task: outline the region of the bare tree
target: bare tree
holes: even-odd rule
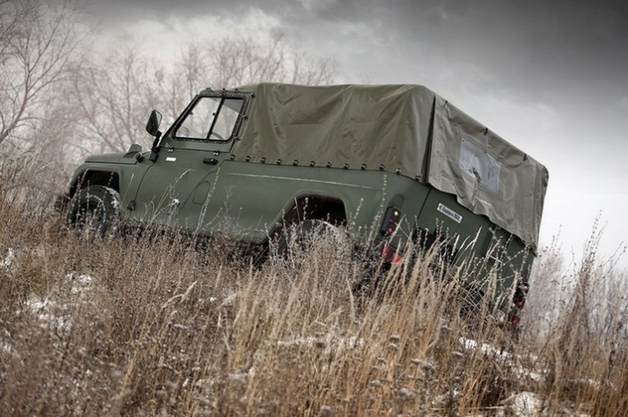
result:
[[[121,54],[118,49],[103,57],[92,57],[90,62],[76,67],[73,79],[72,95],[76,100],[79,124],[87,142],[80,145],[83,149],[99,152],[126,150],[131,143],[141,142],[141,138],[149,139],[143,129],[150,110],[154,108],[159,109],[164,113],[166,123],[173,121],[198,91],[205,87],[228,88],[265,81],[280,81],[305,84],[323,84],[332,82],[336,72],[334,61],[328,60],[315,60],[308,58],[306,54],[291,47],[280,38],[266,44],[249,39],[227,38],[204,47],[194,44],[187,45],[182,55],[174,65],[154,57],[150,59],[141,55],[140,48],[132,43],[125,46]]]
[[[127,45],[122,52],[116,51],[102,58],[92,58],[92,62],[84,63],[75,67],[71,87],[77,113],[77,124],[83,133],[79,139],[85,139],[88,143],[78,144],[88,151],[101,152],[126,149],[128,145],[137,141],[144,133],[143,128],[149,110],[157,105],[156,84],[157,78],[146,59],[140,55],[132,45]]]
[[[5,0],[0,3],[0,144],[12,138],[17,140],[32,137],[31,133],[36,130],[42,119],[42,110],[52,86],[63,79],[74,51],[82,40],[77,21],[77,11],[67,1],[54,8],[36,0]]]
[[[334,61],[330,59],[311,59],[302,51],[293,48],[284,41],[281,36],[271,41],[265,43],[248,38],[237,39],[227,38],[209,45],[205,51],[208,73],[208,79],[217,87],[230,87],[261,82],[286,82],[309,85],[329,84],[333,81],[336,74],[336,66]]]
[[[150,139],[143,128],[150,109],[160,109],[165,115],[165,124],[172,122],[199,90],[206,87],[226,88],[264,81],[281,81],[305,84],[322,84],[332,82],[336,69],[333,61],[312,59],[280,38],[267,42],[238,38],[227,38],[208,44],[183,45],[184,54],[174,63],[157,56],[143,57],[140,46],[132,42],[113,47],[108,54],[89,53],[88,34],[82,25],[82,13],[71,0],[49,3],[42,0],[0,0],[0,146],[5,160],[29,158],[37,162],[39,182],[49,179],[52,183],[64,166],[73,166],[67,160],[77,160],[86,154],[126,150],[131,143],[150,144]]]
[[[157,69],[155,74],[156,82],[156,95],[159,102],[159,107],[166,117],[166,120],[173,120],[175,116],[179,114],[200,89],[207,86],[203,84],[207,81],[205,75],[208,71],[206,61],[203,57],[202,49],[197,45],[192,44],[187,46],[180,59],[178,59],[175,68],[169,71],[164,68]]]

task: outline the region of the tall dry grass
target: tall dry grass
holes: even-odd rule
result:
[[[594,243],[572,278],[575,290],[551,308],[552,317],[538,313],[543,303],[530,301],[533,308],[517,342],[497,324],[487,303],[472,315],[463,315],[457,284],[432,265],[433,254],[426,254],[416,263],[397,266],[381,275],[373,265],[337,250],[322,238],[288,260],[272,259],[257,268],[246,258],[239,258],[236,245],[218,240],[202,246],[183,236],[132,232],[99,242],[90,242],[68,231],[51,208],[55,192],[29,187],[38,180],[32,169],[3,161],[0,192],[0,415],[325,415],[571,415],[575,413],[621,417],[628,408],[628,354],[621,305],[592,314],[595,303],[586,295],[615,271],[599,270]],[[541,269],[558,256],[549,251],[539,261]],[[383,278],[375,288],[367,285],[377,276]],[[535,278],[541,288],[544,278],[542,269]],[[355,285],[366,278],[367,286]]]

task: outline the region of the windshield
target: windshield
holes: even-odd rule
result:
[[[177,139],[225,141],[230,139],[233,134],[238,116],[239,116],[243,103],[242,98],[206,97],[201,97],[196,102],[193,107],[176,130],[175,135]]]

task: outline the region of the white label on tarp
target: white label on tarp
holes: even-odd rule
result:
[[[169,162],[174,162],[178,159],[175,157],[166,157],[166,161]]]
[[[462,219],[462,216],[446,206],[441,203],[439,203],[437,210],[453,220],[458,223],[461,223]]]

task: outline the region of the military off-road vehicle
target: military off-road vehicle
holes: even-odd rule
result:
[[[343,226],[356,247],[368,248],[390,263],[402,262],[407,242],[429,245],[439,241],[446,249],[448,261],[455,266],[468,257],[482,260],[481,266],[468,274],[468,283],[481,291],[490,270],[499,269],[498,293],[505,310],[511,311],[513,322],[524,302],[530,268],[535,254],[548,176],[544,166],[425,87],[417,85],[361,85],[311,86],[264,83],[231,90],[202,90],[163,135],[159,130],[162,114],[153,110],[145,129],[155,138],[151,150],[133,144],[126,153],[97,155],[87,158],[74,174],[66,198],[67,219],[74,227],[84,227],[86,214],[93,215],[92,222],[100,233],[106,233],[117,223],[140,226],[157,225],[201,236],[221,236],[263,246],[287,225],[315,220]]]

